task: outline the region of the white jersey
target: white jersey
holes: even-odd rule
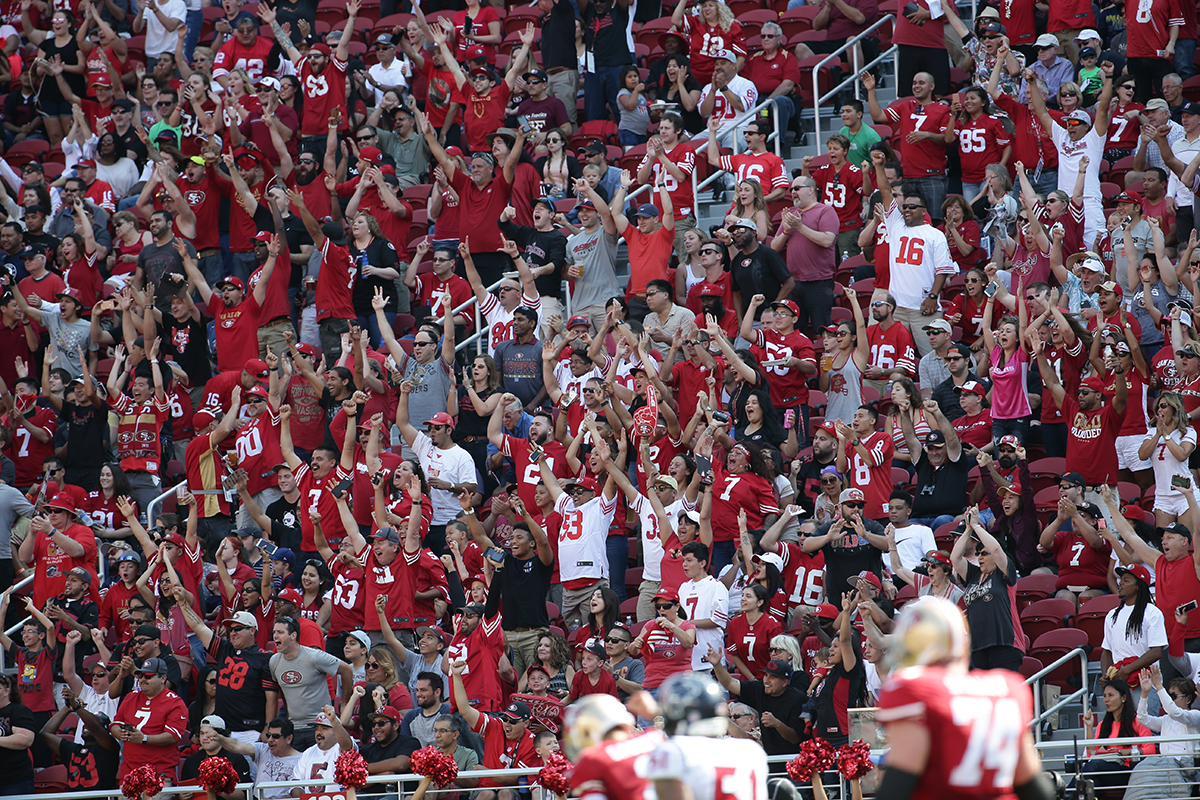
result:
[[[686,611],[688,621],[694,622],[698,620],[711,619],[718,627],[696,629],[696,643],[692,650],[692,670],[710,672],[712,667],[704,658],[710,645],[723,657],[725,629],[729,621],[728,606],[729,592],[723,583],[711,575],[706,575],[701,581],[686,580],[678,589],[680,604]]]
[[[1156,489],[1156,497],[1161,495],[1166,499],[1183,497],[1171,484],[1172,477],[1182,477],[1190,479],[1190,470],[1186,459],[1182,462],[1177,459],[1164,442],[1159,441],[1154,447],[1149,459],[1153,467]],[[1169,435],[1170,440],[1177,445],[1188,442],[1194,446],[1198,443],[1195,429],[1190,426],[1183,432],[1175,428]],[[1150,428],[1142,441],[1155,439],[1156,429]]]
[[[487,324],[488,354],[493,355],[496,348],[500,343],[513,338],[512,324],[516,308],[511,311],[506,310],[493,293],[488,293],[480,307],[480,311],[484,316]],[[523,294],[519,307],[524,307],[539,313],[539,318],[535,330],[540,326],[540,312],[541,300],[539,295],[532,296]]]
[[[644,777],[651,782],[659,780],[677,780],[689,785],[695,800],[767,800],[766,784],[768,769],[765,752],[758,743],[746,739],[675,736],[659,745],[651,754]]]
[[[918,309],[933,286],[936,274],[955,275],[958,271],[957,265],[951,258],[946,236],[932,225],[924,224],[909,227],[905,222],[899,206],[894,200],[886,215],[887,235],[891,265],[891,281],[889,290],[900,308]]]
[[[606,544],[607,535],[616,509],[616,498],[607,498],[603,493],[577,508],[570,495],[562,493],[555,505],[555,510],[563,517],[559,530],[559,546],[558,555],[561,581],[565,585],[568,581],[584,579],[598,580],[609,577]]]

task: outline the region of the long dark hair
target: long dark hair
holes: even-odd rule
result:
[[[618,622],[620,601],[613,590],[606,586],[602,586],[598,588],[605,606],[602,619],[597,620],[594,614],[589,610],[586,616],[586,623],[593,632],[608,631]]]
[[[1121,712],[1121,719],[1115,719],[1112,713],[1107,711],[1099,727],[1097,738],[1102,739],[1110,738],[1114,721],[1119,727],[1119,737],[1135,737],[1139,736],[1134,727],[1134,722],[1136,715],[1136,706],[1129,684],[1122,680],[1113,680],[1107,684],[1122,694],[1124,698],[1124,702]]]
[[[1133,637],[1139,635],[1142,631],[1145,609],[1151,601],[1150,588],[1142,581],[1137,578],[1137,596],[1127,622],[1126,629],[1126,637]],[[1110,612],[1110,619],[1115,623],[1123,605],[1119,605]]]

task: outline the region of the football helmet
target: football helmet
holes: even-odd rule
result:
[[[965,667],[970,661],[970,640],[965,618],[956,604],[942,598],[925,597],[906,604],[896,619],[895,628],[890,637],[887,659],[892,670],[915,666],[929,666],[933,665]]]
[[[682,735],[720,737],[728,734],[728,709],[724,693],[717,682],[704,673],[684,672],[672,676],[661,685],[658,696],[658,702],[665,722],[664,729],[669,735]]]
[[[576,762],[583,751],[592,746],[601,743],[614,728],[624,726],[635,727],[635,719],[617,698],[607,694],[592,694],[583,697],[565,709],[563,723],[565,732],[562,743],[567,756],[572,762]]]

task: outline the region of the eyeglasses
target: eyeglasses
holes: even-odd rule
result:
[[[394,45],[376,44],[374,48],[376,52],[387,50],[394,49]]]
[[[579,486],[571,487],[570,494],[572,495],[576,495],[584,493],[591,491],[584,487]]]
[[[438,734],[448,734],[452,733],[452,729],[448,728],[435,728],[434,731],[435,735]]]
[[[836,339],[837,338],[845,337],[850,335],[850,331],[838,331],[835,335]]]

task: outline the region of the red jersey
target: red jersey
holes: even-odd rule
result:
[[[779,513],[772,484],[765,477],[752,473],[728,473],[720,463],[714,463],[715,481],[713,485],[713,506],[712,521],[714,541],[738,541],[738,510],[746,509],[749,529],[763,528],[763,519],[766,515]]]
[[[1092,317],[1089,321],[1087,326],[1089,331],[1096,332],[1101,324],[1111,326],[1118,329],[1120,338],[1124,338],[1123,324],[1129,324],[1133,330],[1135,340],[1141,340],[1141,328],[1140,323],[1132,314],[1119,310],[1112,315],[1105,317],[1102,313]]]
[[[861,168],[846,162],[839,171],[831,164],[821,166],[811,170],[811,175],[820,191],[823,202],[835,209],[838,216],[840,232],[855,230],[862,227],[863,174]]]
[[[35,571],[32,597],[39,608],[43,608],[47,600],[64,593],[67,573],[76,567],[84,567],[95,578],[96,572],[95,568],[98,550],[96,539],[91,529],[75,522],[60,532],[84,548],[84,554],[78,558],[71,557],[45,533],[35,533],[34,562],[38,565]]]
[[[592,682],[591,678],[581,669],[575,672],[572,682],[569,697],[578,698],[592,694],[608,694],[614,697],[619,697],[618,690],[615,680],[611,674],[602,669],[598,672],[596,684]]]
[[[1056,218],[1051,218],[1046,207],[1040,203],[1037,208],[1038,217],[1048,232],[1055,225],[1061,225],[1064,233],[1063,244],[1063,255],[1064,259],[1070,255],[1086,250],[1084,239],[1084,210],[1083,206],[1072,201],[1068,203],[1067,212],[1060,215]],[[1024,283],[1028,286],[1028,280]]]
[[[1056,590],[1080,586],[1107,590],[1108,571],[1111,561],[1112,547],[1101,538],[1101,547],[1095,547],[1073,530],[1060,530],[1055,535],[1051,548],[1059,568]]]
[[[176,183],[196,218],[196,237],[191,240],[198,252],[219,246],[219,222],[221,193],[209,173],[217,169],[215,165],[207,170],[204,179],[194,185],[184,175]],[[314,208],[310,203],[309,208]],[[323,183],[321,187],[324,193]]]
[[[117,507],[117,495],[106,498],[101,490],[88,493],[82,505],[82,509],[88,513],[93,522],[98,524],[107,529],[117,529],[125,526],[125,521]]]
[[[27,487],[40,480],[44,474],[43,467],[44,460],[54,456],[54,438],[57,427],[57,416],[51,408],[33,405],[25,417],[35,429],[45,432],[48,437],[46,442],[39,441],[28,428],[16,422],[12,412],[4,416],[5,423],[13,430],[13,435],[5,454],[15,463],[16,473],[16,486]]]
[[[191,387],[183,384],[177,380],[172,380],[166,391],[167,402],[170,408],[172,431],[172,440],[177,441],[185,441],[193,437],[194,433],[192,422],[194,411],[190,395]]]
[[[703,86],[712,82],[713,69],[717,58],[723,50],[729,50],[744,58],[747,54],[742,37],[742,27],[735,21],[731,22],[728,32],[717,26],[709,26],[698,14],[685,14],[683,18],[683,32],[690,42],[689,50],[691,70],[698,83]]]
[[[734,173],[736,182],[750,180],[758,182],[763,188],[764,194],[768,194],[773,190],[779,188],[788,189],[790,183],[784,162],[780,157],[768,151],[761,154],[747,153],[719,156],[720,168]]]
[[[982,326],[983,314],[986,303],[977,304],[964,293],[951,300],[945,314],[948,320],[962,329],[962,340],[968,344],[974,344],[982,335]],[[952,255],[956,248],[950,246]],[[957,315],[957,320],[950,319]]]
[[[665,475],[669,474],[669,466],[676,456],[687,452],[680,441],[674,441],[668,434],[652,442],[649,449],[651,461],[655,466],[660,474]],[[638,481],[638,489],[643,493],[647,492],[646,479],[647,479],[646,466],[643,462],[639,451],[635,464]]]
[[[114,642],[127,640],[132,630],[129,620],[122,616],[121,612],[129,608],[129,601],[135,596],[140,597],[140,593],[136,585],[127,587],[122,581],[117,581],[106,589],[99,605],[98,627],[108,630],[108,641]]]
[[[572,795],[583,800],[646,800],[647,779],[639,776],[637,765],[645,760],[654,749],[666,739],[665,734],[657,728],[650,728],[646,732],[622,741],[604,741],[584,750],[570,774]]]
[[[893,440],[883,432],[876,431],[860,439],[863,447],[868,451],[870,461],[863,459],[858,448],[848,448],[850,486],[863,492],[865,499],[864,517],[872,519],[879,519],[887,515],[889,498],[892,491],[891,466],[894,450]]]
[[[765,667],[770,659],[769,648],[771,639],[784,632],[779,621],[769,613],[763,613],[755,624],[750,624],[745,613],[729,619],[725,636],[725,647],[727,655],[739,657],[750,671],[751,675],[744,675],[742,679],[761,680]]]
[[[203,614],[200,604],[201,594],[200,586],[203,573],[203,562],[199,542],[193,548],[186,540],[182,551],[183,555],[175,560],[172,565],[182,584],[194,598],[193,606],[198,613]],[[147,583],[152,593],[158,595],[158,583],[166,572],[166,566],[162,560],[162,553],[161,549],[149,558],[148,565],[151,577]]]
[[[1095,28],[1096,24],[1091,0],[1060,0],[1049,5],[1049,15],[1046,31],[1053,33],[1060,31]]]
[[[672,382],[679,407],[679,419],[690,419],[695,410],[700,390],[707,392],[706,378],[712,375],[716,381],[716,385],[721,385],[723,369],[723,362],[718,360],[713,370],[689,360],[676,362],[671,369]]]
[[[187,735],[188,709],[183,700],[171,690],[165,688],[152,699],[140,691],[131,692],[121,703],[111,725],[119,727],[123,723],[135,728],[148,736],[169,733],[177,743],[182,743]],[[175,780],[180,759],[177,745],[154,746],[128,740],[122,749],[118,779],[122,779],[132,770],[144,765],[150,765],[155,771]]]
[[[357,274],[357,267],[351,258],[346,246],[334,244],[327,237],[321,251],[322,259],[322,268],[317,278],[316,293],[316,311],[318,322],[330,318],[339,319],[352,319],[356,317],[353,306],[353,288]]]
[[[963,255],[952,239],[945,223],[937,228],[947,235],[949,253],[960,271],[964,272],[973,267],[982,266],[987,257],[986,251],[981,248],[981,235],[979,224],[974,220],[964,220],[956,229],[965,241],[975,248],[968,253]]]
[[[478,94],[469,82],[463,84],[457,95],[457,99],[462,105],[466,141],[472,152],[491,152],[488,137],[496,130],[504,125],[505,110],[512,93],[506,82],[500,81],[485,95]]]
[[[257,417],[252,418],[238,429],[235,441],[239,467],[247,472],[248,480],[247,491],[253,495],[269,488],[278,486],[278,479],[274,468],[284,462],[280,446],[280,418],[277,410],[268,402],[262,404],[262,410]]]
[[[87,188],[84,194],[84,198],[108,212],[110,216],[116,212],[115,200],[114,200],[112,187],[107,183],[101,180],[95,180]]]
[[[505,435],[500,453],[513,460],[519,497],[526,508],[533,509],[538,507],[534,499],[537,484],[542,481],[540,466],[529,459],[530,443],[527,439]],[[547,465],[560,481],[569,477],[565,447],[558,441],[550,439],[543,448]]]
[[[691,670],[693,647],[683,647],[677,637],[656,619],[651,619],[645,626],[642,633],[645,643],[641,651],[641,658],[645,667],[643,685],[645,689],[654,689],[673,674]],[[689,621],[679,620],[676,626],[685,631],[695,632],[695,624]],[[662,575],[666,577],[665,564]]]
[[[241,69],[246,71],[252,82],[256,84],[268,71],[268,56],[275,42],[269,37],[257,36],[251,45],[245,46],[236,36],[230,38],[220,49],[213,58],[212,78],[216,79],[228,75],[232,70]]]
[[[665,171],[656,158],[652,163],[648,156],[644,157],[638,168],[639,173],[648,163],[656,184],[662,171],[662,182],[670,195],[676,221],[686,217],[693,211],[694,197],[690,178],[695,168],[695,152],[691,146],[681,142],[664,155],[680,169],[685,177],[684,182],[679,182],[670,173]]]
[[[159,401],[156,397],[139,404],[126,394],[109,395],[108,404],[119,416],[116,450],[122,469],[127,472],[138,471],[158,474],[161,464],[162,452],[161,433],[162,427],[170,417],[170,407],[166,400]]]
[[[1185,22],[1180,0],[1160,0],[1154,3],[1147,0],[1125,0],[1127,51],[1127,58],[1152,58],[1170,60],[1165,50],[1170,37],[1170,26],[1183,26]]]
[[[353,481],[351,507],[357,524],[374,527],[373,513],[374,487],[368,468],[364,447],[356,442],[354,446],[354,458]],[[384,470],[391,474],[403,461],[399,454],[381,450],[379,454]]]
[[[329,630],[353,630],[362,628],[365,620],[365,603],[366,595],[365,572],[361,567],[343,564],[335,554],[327,564],[334,579],[331,595]]]
[[[335,56],[331,56],[320,74],[314,74],[306,57],[297,65],[304,96],[301,132],[302,137],[326,135],[331,109],[344,107],[346,103],[346,84],[347,62],[338,60]],[[344,115],[338,129],[345,130],[348,124]]]
[[[906,176],[917,178],[933,175],[944,175],[946,171],[946,148],[940,137],[912,143],[905,142],[907,135],[917,131],[944,134],[949,120],[949,110],[947,106],[934,102],[923,105],[911,97],[892,103],[885,111],[888,121],[898,124],[898,141],[904,141],[903,158]]]
[[[1056,375],[1063,386],[1077,386],[1081,378],[1081,372],[1087,361],[1087,352],[1078,338],[1072,348],[1063,348],[1053,344],[1046,348],[1047,360]],[[1042,424],[1064,422],[1062,411],[1054,402],[1042,403],[1040,412]]]
[[[900,370],[911,378],[917,377],[917,357],[914,341],[906,326],[898,321],[893,321],[892,325],[885,331],[880,324],[873,324],[868,327],[868,337],[870,349],[869,364],[888,372]]]
[[[220,294],[214,293],[210,298],[207,309],[214,319],[219,367],[220,371],[241,370],[247,360],[257,358],[259,353],[257,332],[262,320],[262,308],[253,294],[248,294],[237,306],[227,307]]]
[[[484,754],[481,764],[486,769],[530,768],[541,766],[541,762],[534,748],[534,735],[527,730],[516,740],[511,740],[506,737],[500,719],[485,713],[480,715],[473,729],[482,736],[485,746]],[[480,780],[478,787],[483,788],[498,786],[493,779],[485,778]]]
[[[823,552],[805,553],[800,546],[782,542],[779,554],[785,563],[782,572],[784,583],[784,588],[791,606],[805,605],[814,607],[821,604],[825,596],[824,578],[825,566],[825,557]]]
[[[1104,150],[1115,149],[1136,149],[1138,145],[1140,126],[1136,116],[1128,120],[1125,115],[1131,112],[1140,112],[1144,110],[1144,106],[1140,103],[1132,102],[1124,107],[1112,104],[1107,138],[1104,146]]]
[[[1136,368],[1131,368],[1124,376],[1127,380],[1127,400],[1125,414],[1117,436],[1133,435],[1142,436],[1147,432],[1147,397],[1148,389],[1147,382]],[[1111,374],[1104,377],[1105,385],[1103,392],[1111,404],[1115,392],[1115,382],[1120,376]]]
[[[1010,144],[1010,138],[999,118],[985,114],[976,119],[967,118],[958,121],[955,130],[958,140],[963,182],[978,183],[984,181],[986,167],[990,164],[1000,162],[1003,149]]]
[[[70,263],[64,271],[64,280],[68,288],[79,290],[88,306],[93,305],[102,295],[104,279],[96,265],[98,260],[99,250],[90,254],[84,252],[80,258]]]
[[[1068,471],[1080,473],[1087,486],[1106,485],[1116,485],[1118,472],[1115,441],[1123,419],[1114,409],[1111,401],[1105,402],[1101,408],[1090,411],[1081,410],[1075,398],[1069,393],[1063,397],[1062,410],[1068,425],[1068,438],[1066,460]]]
[[[456,633],[444,656],[451,663],[465,659],[467,665],[462,677],[470,705],[482,712],[499,711],[503,706],[503,692],[497,672],[498,661],[506,646],[506,642],[500,626],[500,615],[481,619],[470,634]],[[456,702],[452,692],[450,704],[456,709]]]
[[[442,280],[432,273],[416,277],[417,286],[416,295],[421,299],[419,304],[429,308],[431,316],[439,319],[443,316],[442,305],[442,294],[449,288],[453,308],[457,308],[474,299],[474,292],[469,283],[460,276],[452,274],[447,280]],[[465,310],[456,315],[464,321],[473,321],[473,316]]]
[[[223,488],[223,480],[227,474],[226,465],[218,446],[212,441],[213,433],[206,435],[194,437],[188,444],[185,450],[185,467],[188,486],[194,491],[213,491]],[[222,492],[213,494],[205,493],[196,495],[199,517],[204,518],[220,515],[228,516],[231,512],[229,498]]]
[[[884,724],[903,721],[921,722],[941,744],[930,749],[927,763],[911,796],[913,800],[941,800],[949,792],[958,798],[1014,798],[1013,779],[1026,732],[1033,716],[1031,691],[1019,674],[1005,670],[974,671],[967,674],[952,673],[941,667],[911,667],[892,674],[880,692],[876,719]]]
[[[773,329],[765,327],[755,331],[755,339],[751,350],[762,365],[769,361],[787,360],[794,357],[806,362],[817,365],[812,341],[797,330],[784,336]],[[789,367],[783,364],[763,367],[768,378],[770,399],[776,409],[791,408],[808,403],[809,393],[806,374],[797,367]]]
[[[307,551],[315,551],[316,547],[313,537],[313,525],[310,514],[316,512],[321,515],[323,533],[330,547],[336,551],[338,545],[345,536],[345,532],[335,500],[327,489],[350,476],[337,466],[323,477],[316,477],[308,464],[303,464],[293,472],[301,495],[301,502],[299,507],[302,539],[301,549]]]
[[[1166,620],[1166,629],[1169,636],[1173,635],[1176,624],[1173,611],[1180,605],[1200,596],[1200,579],[1197,578],[1194,557],[1190,555],[1172,562],[1164,555],[1157,559],[1154,566],[1156,583],[1155,599]],[[1188,614],[1188,620],[1184,633],[1185,639],[1200,636],[1200,614]]]
[[[285,245],[278,257],[276,265],[272,272],[271,277],[265,289],[260,319],[263,324],[280,319],[290,319],[290,308],[288,298],[288,292],[291,275],[289,251]],[[252,293],[260,283],[265,263],[254,270],[246,284],[246,293]]]

